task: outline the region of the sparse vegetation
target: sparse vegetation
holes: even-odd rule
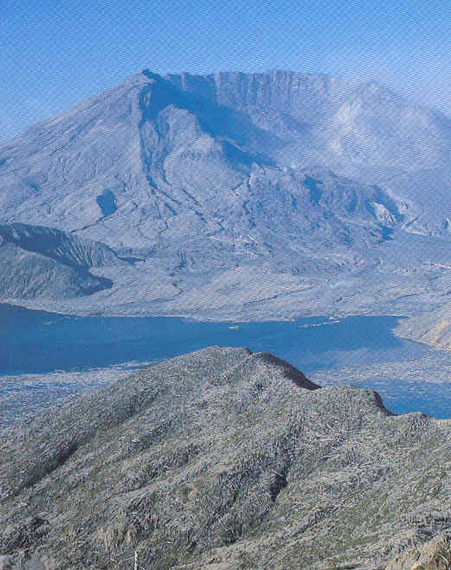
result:
[[[394,416],[385,409],[375,393],[348,386],[318,388],[292,367],[270,355],[250,353],[247,349],[230,349],[215,347],[164,362],[52,409],[21,427],[2,431],[1,470],[0,558],[4,568],[95,569],[104,568],[131,569],[137,560],[139,569],[198,568],[325,568],[385,568],[406,570],[414,559],[417,570],[444,569],[450,553],[447,535],[451,520],[451,422],[430,419],[420,414]]]

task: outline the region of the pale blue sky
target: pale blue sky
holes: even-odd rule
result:
[[[194,0],[181,2],[145,0],[0,0],[0,139],[9,138],[37,121],[57,114],[82,99],[113,85],[145,67],[157,73],[184,71],[204,73],[221,70],[258,71],[281,68],[379,80],[421,102],[435,106],[451,114],[451,0],[400,1],[338,0],[333,1],[243,0],[234,1]]]

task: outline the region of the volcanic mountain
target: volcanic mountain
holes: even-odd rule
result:
[[[185,74],[161,76],[145,70],[112,89],[83,102],[60,117],[38,125],[0,148],[0,220],[1,224],[0,267],[15,283],[0,292],[3,301],[79,313],[188,315],[203,318],[283,318],[297,315],[368,312],[408,313],[414,308],[428,310],[445,302],[451,279],[446,267],[449,260],[451,201],[451,121],[439,112],[414,104],[377,83],[284,71],[250,74],[232,72],[201,76]],[[108,262],[93,267],[86,263],[77,269],[55,250],[75,239],[89,249],[109,250]],[[27,251],[27,264],[13,251],[10,236],[19,233],[29,238],[12,244]],[[30,254],[30,243],[40,244],[46,230],[46,249]],[[54,281],[42,277],[50,263],[56,273]]]

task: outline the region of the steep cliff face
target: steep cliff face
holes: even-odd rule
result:
[[[393,417],[383,406],[378,394],[347,386],[319,388],[293,367],[269,354],[252,354],[250,350],[214,347],[161,363],[50,410],[26,425],[2,432],[0,475],[1,479],[0,550],[5,568],[129,568],[136,552],[141,568],[369,568],[407,568],[409,560],[423,561],[425,569],[449,554],[446,533],[450,523],[451,468],[450,422],[432,420],[419,413]]]
[[[407,102],[404,98],[376,83],[354,80],[343,80],[324,75],[304,74],[287,71],[275,71],[261,74],[225,73],[204,77],[185,75],[168,77],[169,81],[189,100],[198,100],[197,110],[203,100],[213,101],[221,109],[225,107],[236,121],[225,121],[213,111],[204,114],[205,122],[212,131],[238,139],[243,146],[253,146],[254,151],[264,151],[273,157],[284,157],[286,161],[314,159],[358,172],[360,167],[374,169],[376,178],[378,165],[384,170],[399,168],[404,171],[415,171],[422,167],[442,166],[450,151],[450,121],[439,113]],[[249,122],[249,129],[243,129],[240,120]]]

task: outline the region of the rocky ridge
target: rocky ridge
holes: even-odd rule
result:
[[[396,417],[384,408],[378,394],[349,386],[319,388],[288,364],[272,356],[243,349],[214,347],[168,360],[50,410],[21,427],[2,431],[0,546],[4,568],[129,568],[136,554],[141,568],[391,568],[446,568],[449,563],[448,531],[451,518],[451,466],[450,421],[434,420],[419,413]]]

